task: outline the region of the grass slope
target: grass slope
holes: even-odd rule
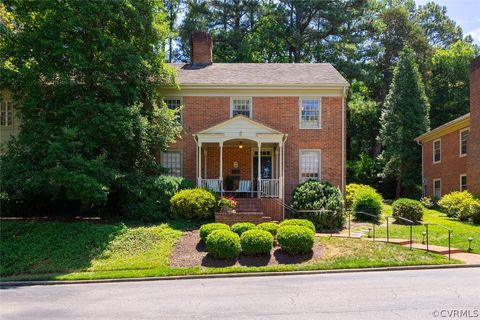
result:
[[[89,222],[49,222],[27,221],[1,221],[0,228],[2,241],[1,246],[0,267],[2,280],[21,280],[46,279],[69,280],[115,278],[222,273],[335,269],[344,268],[364,268],[373,267],[448,263],[445,257],[416,250],[411,251],[400,246],[349,239],[331,238],[319,238],[325,248],[325,255],[318,259],[301,264],[259,267],[191,268],[170,268],[168,258],[181,234],[189,225],[174,223],[151,226],[129,227],[122,223],[106,224],[97,224]]]

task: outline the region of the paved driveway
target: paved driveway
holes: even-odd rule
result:
[[[1,298],[0,319],[9,319],[193,319],[376,319],[480,319],[480,268],[356,273],[219,279],[155,281],[101,284],[64,285],[5,288],[0,290]],[[463,317],[456,316],[451,312],[463,312]]]

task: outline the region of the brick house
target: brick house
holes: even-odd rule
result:
[[[480,57],[476,57],[470,65],[470,113],[464,115],[430,131],[416,138],[416,141],[422,145],[422,161],[423,195],[438,199],[443,195],[451,192],[467,190],[475,194],[480,193]]]
[[[283,219],[282,202],[289,203],[293,189],[301,182],[308,179],[326,180],[344,190],[345,184],[345,147],[346,129],[345,120],[347,81],[329,64],[260,64],[238,63],[212,63],[212,40],[207,33],[197,33],[192,37],[190,64],[173,64],[177,71],[180,89],[171,88],[162,91],[162,95],[169,108],[183,106],[181,118],[183,129],[183,137],[158,157],[161,163],[173,174],[182,175],[196,182],[198,186],[207,187],[221,194],[230,194],[239,199],[238,211],[258,212],[257,219]],[[235,219],[245,219],[238,213]]]

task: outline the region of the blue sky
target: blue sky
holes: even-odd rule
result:
[[[480,0],[434,0],[432,1],[438,4],[447,7],[447,12],[448,16],[457,22],[462,28],[464,32],[464,35],[470,34],[474,39],[476,44],[480,44]],[[422,5],[433,0],[416,0],[417,5]]]

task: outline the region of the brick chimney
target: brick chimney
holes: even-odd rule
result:
[[[471,193],[476,194],[480,193],[480,55],[471,62],[470,67],[470,129],[468,139],[468,144],[467,155],[468,159],[467,170],[467,188]]]
[[[198,65],[203,66],[212,64],[212,52],[213,42],[211,36],[206,32],[196,32],[192,34],[190,42],[190,65]]]

